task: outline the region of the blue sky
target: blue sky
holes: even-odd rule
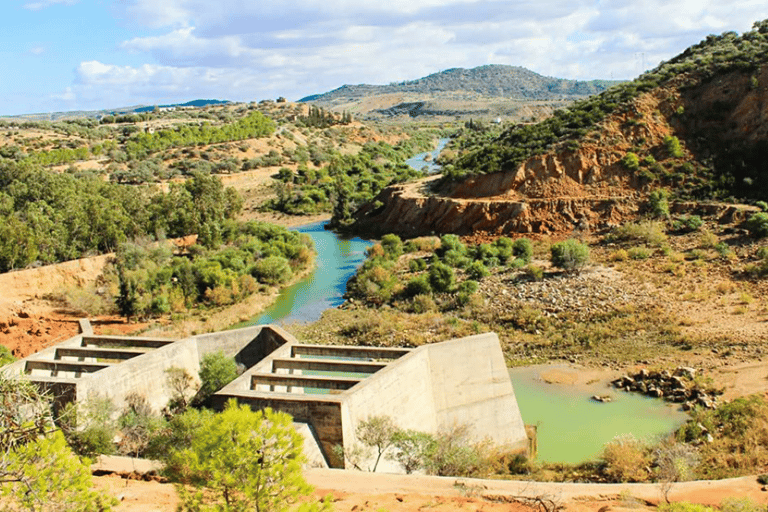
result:
[[[671,57],[710,34],[749,30],[754,21],[768,18],[768,3],[763,0],[685,0],[672,2],[656,0],[114,0],[4,0],[0,18],[0,55],[5,69],[0,78],[0,115],[119,107],[140,104],[161,104],[208,98],[248,101],[284,96],[292,100],[350,83],[385,83],[413,79],[453,67],[469,68],[485,64],[520,65],[545,75],[576,79],[629,79]]]

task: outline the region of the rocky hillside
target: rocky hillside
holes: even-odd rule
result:
[[[486,65],[471,69],[455,68],[437,73],[415,80],[383,85],[345,85],[332,91],[303,98],[300,102],[311,102],[323,107],[339,111],[344,110],[375,117],[482,117],[508,117],[519,118],[550,114],[554,108],[561,107],[574,100],[601,92],[617,82],[604,80],[582,81],[568,80],[543,76],[522,67],[499,65]]]
[[[606,227],[643,212],[649,192],[663,187],[681,202],[695,200],[766,199],[768,180],[762,163],[768,152],[768,22],[762,22],[740,37],[733,32],[711,37],[644,76],[583,101],[537,125],[519,125],[488,141],[467,130],[453,142],[449,157],[445,158],[445,178],[387,188],[373,204],[357,213],[358,228],[411,235],[448,232],[467,234],[479,230],[495,233],[569,233],[575,229]],[[709,205],[710,213],[733,216],[732,208]]]

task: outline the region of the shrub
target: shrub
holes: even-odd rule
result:
[[[649,194],[649,209],[653,217],[669,217],[670,211],[669,212],[668,193],[665,189],[660,189],[654,191]]]
[[[469,264],[471,260],[467,257],[465,252],[455,249],[451,249],[442,254],[442,262],[454,268],[464,268]]]
[[[475,281],[471,280],[466,280],[462,282],[457,286],[457,293],[464,293],[469,295],[473,294],[477,292],[479,288],[479,284]]]
[[[440,245],[439,254],[443,254],[446,252],[453,250],[457,251],[463,254],[466,253],[466,246],[461,242],[460,238],[456,235],[449,234],[443,235],[440,239]]]
[[[716,512],[714,508],[703,505],[687,502],[674,502],[672,503],[662,503],[658,505],[657,510],[659,512]]]
[[[615,251],[609,256],[609,261],[626,261],[630,256],[628,251],[624,249],[619,249]]]
[[[733,496],[724,498],[720,504],[720,512],[765,512],[766,507],[758,504],[755,501],[748,497],[736,497]]]
[[[432,289],[430,283],[429,278],[427,274],[423,274],[413,278],[409,280],[406,286],[405,291],[408,296],[427,295],[431,294]]]
[[[200,364],[200,368],[199,377],[201,382],[201,386],[194,400],[195,403],[203,403],[214,393],[218,391],[237,377],[238,373],[237,365],[234,359],[226,356],[222,351],[204,354]]]
[[[525,274],[530,278],[536,281],[543,280],[544,270],[541,266],[530,264],[525,267]]]
[[[605,445],[601,458],[605,465],[604,472],[609,479],[614,482],[642,482],[647,480],[649,475],[644,469],[650,464],[650,458],[645,445],[630,434],[617,437]]]
[[[667,240],[667,236],[665,232],[663,223],[656,221],[644,221],[637,223],[628,223],[614,229],[611,234],[607,237],[608,241],[639,241],[652,246],[660,246]]]
[[[433,290],[439,293],[444,292],[448,292],[452,290],[455,282],[455,278],[453,270],[448,266],[440,262],[436,262],[430,267],[429,274],[429,282]]]
[[[424,467],[427,461],[428,454],[434,450],[435,438],[429,434],[412,430],[397,431],[392,438],[395,453],[389,457],[398,462],[406,473],[410,474]]]
[[[768,236],[768,213],[764,212],[759,212],[750,216],[746,223],[746,227],[752,235],[758,238],[762,238]]]
[[[633,171],[637,171],[639,168],[639,163],[640,163],[638,155],[632,152],[628,152],[621,160],[621,164],[627,169]]]
[[[476,476],[482,472],[483,459],[479,450],[469,442],[469,432],[467,426],[458,426],[442,432],[435,436],[435,442],[431,444],[425,466],[428,473],[440,476]]]
[[[264,284],[275,285],[286,281],[292,277],[292,271],[289,263],[286,258],[279,256],[268,256],[257,261],[254,265],[251,272],[252,276]]]
[[[418,294],[413,297],[410,302],[409,310],[414,313],[419,314],[425,313],[437,310],[437,306],[434,300],[430,294]]]
[[[382,237],[381,241],[381,245],[384,251],[385,256],[389,259],[395,260],[400,257],[403,253],[403,243],[401,239],[397,235],[393,234],[387,234]]]
[[[521,260],[524,264],[528,264],[531,260],[533,255],[533,244],[529,239],[525,238],[521,238],[514,241],[513,248],[513,254],[516,258]]]
[[[684,156],[683,150],[682,150],[679,139],[674,136],[666,136],[663,141],[669,157],[674,158],[680,158]]]
[[[674,228],[678,231],[687,232],[696,231],[700,229],[703,225],[703,221],[700,216],[696,215],[689,216],[684,216],[674,223]]]
[[[467,276],[471,279],[475,280],[479,280],[490,275],[490,272],[481,261],[474,261],[470,263],[466,270]]]
[[[768,211],[768,202],[762,201],[758,201],[755,203],[755,207],[756,206],[762,210],[764,212]]]
[[[700,247],[705,248],[712,248],[716,247],[719,241],[718,237],[710,231],[705,229],[700,233],[699,238],[699,243]]]
[[[634,260],[641,260],[646,259],[650,257],[651,253],[647,248],[643,247],[632,247],[627,252],[628,257]]]
[[[570,239],[565,241],[554,244],[550,247],[550,260],[553,265],[561,268],[569,272],[576,271],[586,265],[589,259],[589,250],[588,246],[574,239]]]
[[[427,264],[425,260],[421,258],[417,258],[409,260],[409,270],[412,272],[417,272],[425,270],[427,266]]]

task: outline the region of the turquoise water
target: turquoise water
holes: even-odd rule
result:
[[[417,170],[424,170],[426,174],[433,174],[439,172],[441,167],[433,162],[437,157],[449,140],[447,137],[439,139],[437,148],[431,151],[418,154],[405,161],[407,164]],[[431,155],[431,160],[429,161],[425,160],[427,155]]]
[[[365,252],[372,242],[358,238],[345,239],[333,232],[324,229],[325,223],[317,223],[297,228],[299,232],[306,233],[312,237],[317,251],[316,268],[311,275],[283,291],[272,306],[263,312],[261,316],[237,326],[277,323],[307,323],[317,321],[324,310],[342,305],[347,282],[365,259]]]
[[[659,436],[669,433],[686,421],[687,415],[674,406],[660,400],[647,398],[636,394],[620,392],[602,385],[582,386],[548,384],[537,377],[540,370],[533,368],[517,368],[510,370],[510,375],[523,420],[527,424],[538,425],[538,459],[547,462],[562,462],[575,463],[596,458],[601,452],[603,445],[619,435],[632,433],[638,439],[653,440]],[[612,396],[613,402],[601,403],[589,399],[595,394]]]

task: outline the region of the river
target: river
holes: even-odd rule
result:
[[[597,456],[605,443],[618,435],[630,433],[639,438],[650,439],[670,432],[688,418],[685,414],[661,401],[618,392],[612,393],[616,399],[610,403],[598,403],[590,400],[590,395],[606,393],[605,388],[548,384],[541,381],[535,367],[509,370],[522,416],[526,423],[538,425],[539,460],[551,462],[580,462]],[[273,306],[256,318],[237,326],[273,323],[313,322],[319,319],[323,311],[342,304],[347,282],[365,259],[365,251],[373,242],[357,238],[345,238],[324,229],[325,223],[316,223],[296,229],[311,236],[317,249],[317,267],[311,275],[282,292]],[[418,170],[435,164],[424,157],[431,153],[433,160],[448,140],[444,139],[436,151],[418,154],[407,162]]]

